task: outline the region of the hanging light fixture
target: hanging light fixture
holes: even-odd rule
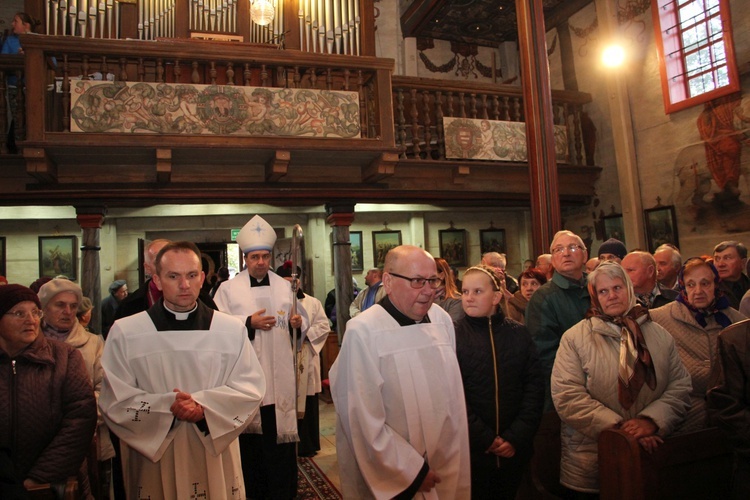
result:
[[[255,0],[252,4],[250,10],[251,18],[253,22],[261,26],[265,26],[269,24],[274,20],[275,10],[272,4],[269,0]]]

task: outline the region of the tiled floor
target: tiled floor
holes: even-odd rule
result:
[[[336,426],[336,422],[335,409],[333,403],[327,403],[322,396],[319,400],[320,419],[321,449],[313,459],[314,461],[326,475],[339,491],[341,491],[338,465],[336,451],[336,438],[335,434]]]

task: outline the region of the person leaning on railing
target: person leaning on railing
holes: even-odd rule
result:
[[[20,41],[19,35],[30,33],[32,32],[32,28],[38,24],[33,18],[24,12],[17,12],[15,15],[11,24],[13,30],[4,41],[2,47],[1,54],[24,54]],[[15,133],[13,119],[17,106],[17,88],[19,83],[18,78],[15,74],[7,75],[7,95],[2,97],[7,100],[7,122],[9,125],[8,130],[7,143],[10,150],[15,152]]]
[[[598,435],[607,428],[617,427],[634,437],[647,452],[652,453],[685,417],[690,399],[690,376],[681,361],[673,338],[665,329],[649,319],[649,311],[636,303],[632,282],[621,266],[614,262],[603,262],[588,277],[588,288],[591,299],[591,308],[584,319],[565,332],[561,340],[552,371],[551,384],[552,399],[562,422],[560,480],[562,485],[571,490],[571,497],[599,493]]]
[[[681,358],[691,376],[692,383],[691,400],[691,407],[679,432],[690,432],[707,427],[707,421],[705,397],[710,385],[711,376],[717,367],[716,356],[718,335],[727,327],[746,318],[740,312],[730,307],[729,302],[719,287],[720,279],[718,272],[709,258],[695,257],[686,260],[678,275],[678,299],[668,304],[649,311],[652,320],[662,326],[673,336]]]

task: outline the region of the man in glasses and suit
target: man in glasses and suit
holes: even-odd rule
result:
[[[412,498],[419,492],[436,494],[441,498],[470,498],[470,486],[468,428],[461,375],[455,354],[455,334],[450,315],[432,302],[441,283],[433,256],[416,246],[399,246],[387,253],[382,280],[387,296],[349,322],[340,353],[329,374],[337,415],[337,446],[344,498]]]

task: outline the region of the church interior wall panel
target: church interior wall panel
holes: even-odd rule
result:
[[[708,169],[705,148],[697,124],[705,107],[698,106],[667,115],[664,110],[652,23],[651,12],[647,11],[620,25],[632,56],[631,65],[625,68],[634,134],[643,209],[656,206],[658,196],[662,205],[675,205],[682,253],[686,256],[710,253],[714,244],[731,237],[746,242],[750,240],[750,219],[747,209],[750,198],[750,183],[747,132],[743,135],[739,203],[727,205],[715,202],[714,197],[719,190]],[[593,3],[570,18],[571,29],[577,29],[578,34],[588,31],[588,38],[572,34],[577,78],[580,90],[592,94],[593,102],[586,107],[596,129],[596,164],[604,168],[596,185],[596,195],[588,209],[581,207],[563,208],[564,226],[583,236],[593,229],[594,222],[602,212],[607,216],[614,206],[616,212],[621,212],[621,208],[606,85],[598,60],[598,52],[604,42],[598,35],[599,29],[589,30],[595,20],[595,7]],[[750,25],[750,13],[740,0],[733,0],[730,4],[737,61],[741,69],[750,62],[750,36],[744,27]],[[739,111],[750,117],[750,74],[742,77],[742,102]],[[552,79],[559,71],[554,66],[554,53],[550,58]],[[590,253],[595,254],[601,241],[594,239]],[[750,123],[739,124],[735,115],[735,128],[750,128]]]
[[[605,70],[601,67],[599,55],[604,41],[600,39],[600,32],[596,26],[598,22],[595,5],[593,2],[570,17],[569,23],[578,90],[592,94],[592,102],[586,105],[585,109],[595,129],[596,145],[594,163],[602,168],[601,174],[595,184],[595,193],[589,207],[561,207],[564,228],[571,230],[583,238],[587,235],[594,235],[595,213],[598,217],[602,210],[608,215],[613,204],[618,212],[621,208],[618,176],[614,150],[614,143]],[[547,33],[548,50],[553,49],[549,57],[551,66],[550,72],[554,82],[552,88],[562,88],[562,73],[559,42],[553,46],[551,33]],[[593,237],[588,253],[595,253],[602,241]]]
[[[381,0],[376,4],[375,19],[375,48],[377,57],[390,58],[395,60],[395,74],[403,74],[405,52],[404,51],[404,40],[401,29],[401,23],[391,21],[399,19],[399,9],[397,0]]]
[[[742,173],[739,183],[740,196],[736,203],[723,201],[720,190],[709,169],[706,148],[699,129],[698,121],[716,123],[717,114],[702,104],[665,116],[662,98],[651,17],[649,12],[643,19],[646,29],[641,40],[635,36],[641,29],[634,26],[627,31],[639,44],[645,55],[641,73],[635,71],[629,78],[631,101],[644,209],[656,206],[658,196],[662,205],[675,205],[682,254],[685,258],[710,252],[716,243],[730,238],[750,243],[750,160],[750,144],[747,140],[747,132],[750,128],[750,119],[741,120],[740,116],[750,117],[750,74],[741,75],[742,90],[740,106],[734,110],[732,124],[724,128],[726,133],[733,128],[740,134],[736,143],[740,152],[725,151],[727,157],[734,157]],[[737,61],[740,69],[750,61],[750,39],[745,28],[750,24],[750,13],[743,2],[734,0],[730,4]]]
[[[9,283],[16,283],[28,286],[39,277],[39,236],[76,236],[78,240],[77,248],[80,247],[82,233],[75,219],[32,219],[20,221],[0,218],[0,234],[6,237],[6,270]],[[79,277],[78,283],[80,283],[81,255],[80,249],[77,253],[78,261],[77,266]]]
[[[436,213],[426,214],[426,221],[428,240],[427,250],[435,257],[440,257],[439,231],[450,228],[451,221],[455,229],[462,229],[467,231],[466,237],[467,243],[467,268],[481,263],[481,253],[480,230],[489,229],[492,222],[492,228],[505,229],[506,233],[506,242],[507,270],[511,275],[516,276],[520,273],[524,259],[532,258],[529,248],[523,244],[524,238],[522,238],[524,211],[518,210],[510,210],[501,212],[493,211],[460,212],[454,213]],[[466,268],[458,268],[461,272]]]

